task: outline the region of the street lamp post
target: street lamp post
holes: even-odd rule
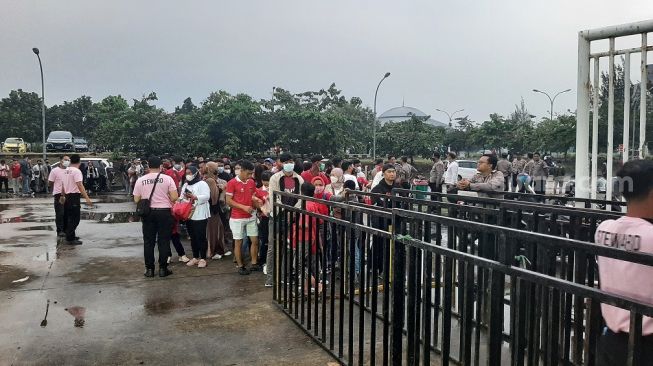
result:
[[[452,127],[452,121],[455,114],[461,112],[465,110],[463,109],[457,110],[452,113],[451,114],[444,110],[438,109],[436,107],[436,111],[438,111],[444,113],[448,116],[449,120],[449,127]]]
[[[32,50],[37,56],[39,62],[41,78],[42,90],[41,106],[42,112],[42,145],[43,161],[45,164],[46,156],[46,139],[45,116],[44,92],[44,81],[42,64],[39,53],[40,53],[38,48],[33,48]]]
[[[557,94],[556,93],[552,99],[549,94],[543,91],[541,91],[537,89],[533,89],[533,92],[540,93],[545,95],[549,98],[550,102],[550,120],[553,120],[553,108],[554,102],[557,96],[563,93],[565,93],[571,91],[571,89],[567,89],[559,92]]]
[[[385,74],[378,84],[375,92],[374,103],[374,113],[373,134],[373,160],[376,161],[376,135],[377,115],[376,108],[378,91],[382,82],[391,75],[390,72],[386,72]]]

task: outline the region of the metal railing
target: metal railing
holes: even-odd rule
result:
[[[642,316],[653,316],[653,306],[604,292],[598,288],[596,256],[609,257],[653,267],[653,255],[631,252],[564,237],[501,226],[502,222],[483,222],[431,214],[426,210],[416,210],[409,206],[423,204],[409,198],[377,197],[396,207],[388,209],[353,202],[337,203],[283,193],[275,195],[298,201],[298,207],[276,202],[274,206],[275,250],[274,298],[284,312],[342,364],[427,364],[438,361],[442,364],[594,364],[596,345],[603,329],[600,305],[607,304],[631,311],[632,317],[629,348],[631,364],[640,364]],[[470,206],[469,210],[499,220],[499,213],[509,208],[492,209]],[[338,217],[319,214],[315,204],[324,205]]]

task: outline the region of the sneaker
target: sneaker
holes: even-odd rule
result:
[[[198,263],[197,267],[200,268],[205,268],[207,265],[207,263],[205,259],[200,259],[198,262]]]
[[[261,266],[257,264],[252,264],[250,267],[250,271],[253,272],[257,272],[261,271]]]
[[[218,260],[222,258],[222,255],[216,254],[215,255],[211,257],[211,259],[216,260]]]
[[[268,274],[267,271],[267,264],[264,264],[263,267],[263,271],[262,269],[263,274],[267,275]]]
[[[250,270],[249,270],[245,267],[244,266],[239,268],[238,273],[241,275],[248,275],[250,274]]]
[[[189,260],[189,261],[185,264],[190,267],[191,266],[196,266],[194,265],[198,264],[199,260],[197,258],[193,258]]]
[[[267,287],[273,287],[273,285],[272,278],[270,277],[266,279],[265,284],[264,286]]]
[[[186,263],[190,261],[190,259],[185,255],[181,255],[183,256],[179,257],[178,261],[181,262]]]
[[[222,255],[226,257],[227,256],[233,255],[232,254],[232,252],[231,251],[227,251]]]

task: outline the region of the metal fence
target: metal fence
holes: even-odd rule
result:
[[[648,93],[647,80],[647,54],[653,47],[648,45],[648,33],[653,31],[653,19],[640,22],[578,32],[578,41],[577,125],[576,140],[576,196],[584,198],[596,198],[597,177],[599,176],[598,158],[600,92],[600,60],[608,58],[608,97],[607,144],[606,148],[607,156],[606,175],[610,180],[613,176],[614,138],[615,96],[615,56],[624,55],[623,70],[624,74],[623,137],[623,149],[622,162],[625,163],[629,158],[630,146],[638,142],[632,157],[644,158],[646,154],[647,97]],[[639,101],[639,121],[632,120],[633,135],[630,134],[631,89],[631,58],[632,54],[640,56],[639,72],[640,76],[639,93],[633,93],[632,98]],[[615,41],[630,36],[639,36],[639,47],[617,49]],[[608,40],[609,47],[607,52],[592,52],[592,42]],[[608,183],[606,195],[611,198],[613,186]],[[592,117],[591,132],[592,147],[590,156],[590,116]],[[639,130],[636,140],[635,129],[639,122]],[[594,76],[590,79],[591,68]]]
[[[642,316],[653,316],[653,306],[605,293],[598,288],[596,255],[653,266],[653,256],[596,245],[586,241],[566,238],[548,230],[546,234],[503,226],[499,215],[511,208],[464,207],[470,213],[486,215],[486,222],[431,214],[428,209],[415,209],[414,205],[425,205],[424,201],[400,196],[373,197],[373,202],[386,208],[353,202],[335,203],[278,192],[286,202],[274,204],[275,254],[274,298],[284,312],[342,364],[475,364],[546,364],[594,365],[597,341],[603,329],[600,304],[609,304],[631,311],[630,364],[640,364]],[[315,204],[325,205],[334,216],[319,214]],[[547,227],[541,222],[532,229]]]

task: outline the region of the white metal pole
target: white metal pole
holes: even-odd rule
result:
[[[589,146],[589,108],[590,100],[589,96],[590,90],[590,83],[589,76],[590,62],[589,58],[590,52],[590,41],[585,38],[582,31],[580,32],[578,42],[578,68],[577,91],[577,121],[576,144],[576,152],[575,171],[576,181],[575,196],[581,198],[589,198],[589,186],[588,182],[589,170],[588,160]],[[577,203],[577,206],[584,207],[584,203]]]
[[[609,40],[610,49],[609,64],[609,83],[608,114],[608,135],[606,161],[606,194],[605,201],[611,201],[613,188],[612,179],[614,146],[613,148],[614,140],[614,80],[615,76],[614,61],[614,56],[615,40],[613,36]],[[610,210],[612,205],[607,205],[606,209]]]
[[[639,158],[644,159],[644,148],[646,140],[646,117],[647,107],[646,109],[647,101],[647,71],[646,67],[647,61],[647,33],[642,33],[641,68],[640,100],[640,120],[639,153]]]
[[[599,109],[599,92],[600,88],[599,79],[599,66],[600,62],[599,57],[595,57],[594,61],[592,97],[592,142],[591,165],[591,189],[590,196],[593,200],[597,198],[598,161],[598,131]]]
[[[629,155],[630,113],[630,90],[631,86],[630,81],[630,52],[625,53],[624,66],[624,106],[623,129],[623,142],[622,163],[626,163],[629,159]]]

